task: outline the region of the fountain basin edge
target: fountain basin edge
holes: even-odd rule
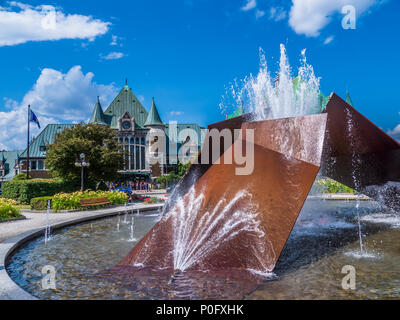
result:
[[[16,284],[9,276],[6,270],[9,258],[20,248],[25,244],[37,238],[45,235],[45,225],[43,228],[37,229],[19,234],[0,243],[0,281],[1,285],[0,290],[0,300],[39,300],[39,299],[30,294]],[[126,210],[118,210],[113,212],[102,213],[95,215],[85,217],[73,218],[50,226],[52,232],[58,230],[83,223],[102,219],[104,218],[116,216]],[[155,210],[163,207],[163,205],[154,205],[150,207],[138,208],[140,213]]]

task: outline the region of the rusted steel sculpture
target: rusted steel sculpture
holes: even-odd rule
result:
[[[322,174],[346,185],[377,200],[390,207],[400,209],[400,188],[397,184],[400,180],[400,147],[399,143],[376,126],[351,106],[335,94],[332,94],[325,111],[328,115],[328,119],[323,158]]]
[[[212,125],[208,129],[224,130],[242,129],[231,142],[221,144],[218,154],[208,154],[211,164],[193,165],[178,187],[167,207],[163,218],[118,265],[104,274],[127,283],[135,289],[144,291],[149,295],[167,298],[239,298],[256,288],[265,278],[261,276],[272,272],[290,234],[321,166],[324,174],[361,191],[372,185],[381,185],[389,181],[398,181],[400,177],[399,145],[336,95],[332,94],[324,114],[284,119],[251,122],[251,114]],[[249,175],[236,175],[237,166],[224,160],[230,159],[235,150],[246,150],[248,144],[247,129],[254,129],[254,169]],[[205,141],[212,139],[210,132]]]

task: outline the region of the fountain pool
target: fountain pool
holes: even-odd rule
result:
[[[266,279],[258,288],[244,298],[249,299],[377,299],[400,298],[400,223],[400,217],[390,212],[386,212],[375,202],[365,201],[359,202],[364,251],[360,253],[358,218],[356,212],[356,203],[351,201],[325,201],[308,199],[272,275]],[[176,292],[172,286],[169,292],[157,290],[157,275],[154,279],[154,287],[135,287],[98,277],[99,272],[113,267],[128,254],[135,242],[132,242],[131,219],[124,223],[122,219],[114,217],[78,225],[54,232],[51,240],[46,244],[43,237],[33,240],[19,249],[11,256],[7,265],[7,270],[11,278],[26,291],[40,299],[151,299],[210,298],[197,293],[198,286],[187,285],[184,292]],[[134,238],[138,241],[160,220],[161,216],[155,213],[148,215],[135,215],[133,227]],[[344,265],[353,265],[357,270],[357,288],[354,292],[342,290],[341,281],[344,276],[341,272]],[[44,265],[53,265],[56,270],[56,290],[42,290],[41,285],[42,276],[41,271]],[[222,285],[219,298],[228,298]]]

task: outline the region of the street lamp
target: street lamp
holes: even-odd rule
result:
[[[80,156],[80,158],[76,160],[75,165],[76,167],[80,167],[81,169],[81,192],[85,191],[84,190],[84,168],[90,166],[90,163],[86,161],[85,157],[86,157],[84,153],[83,152]]]

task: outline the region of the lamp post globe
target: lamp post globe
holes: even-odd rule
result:
[[[79,157],[80,158],[76,160],[75,165],[76,167],[80,167],[81,169],[81,192],[85,191],[84,190],[84,169],[85,167],[89,167],[89,162],[86,162],[85,157],[87,156],[83,153],[81,153]]]

